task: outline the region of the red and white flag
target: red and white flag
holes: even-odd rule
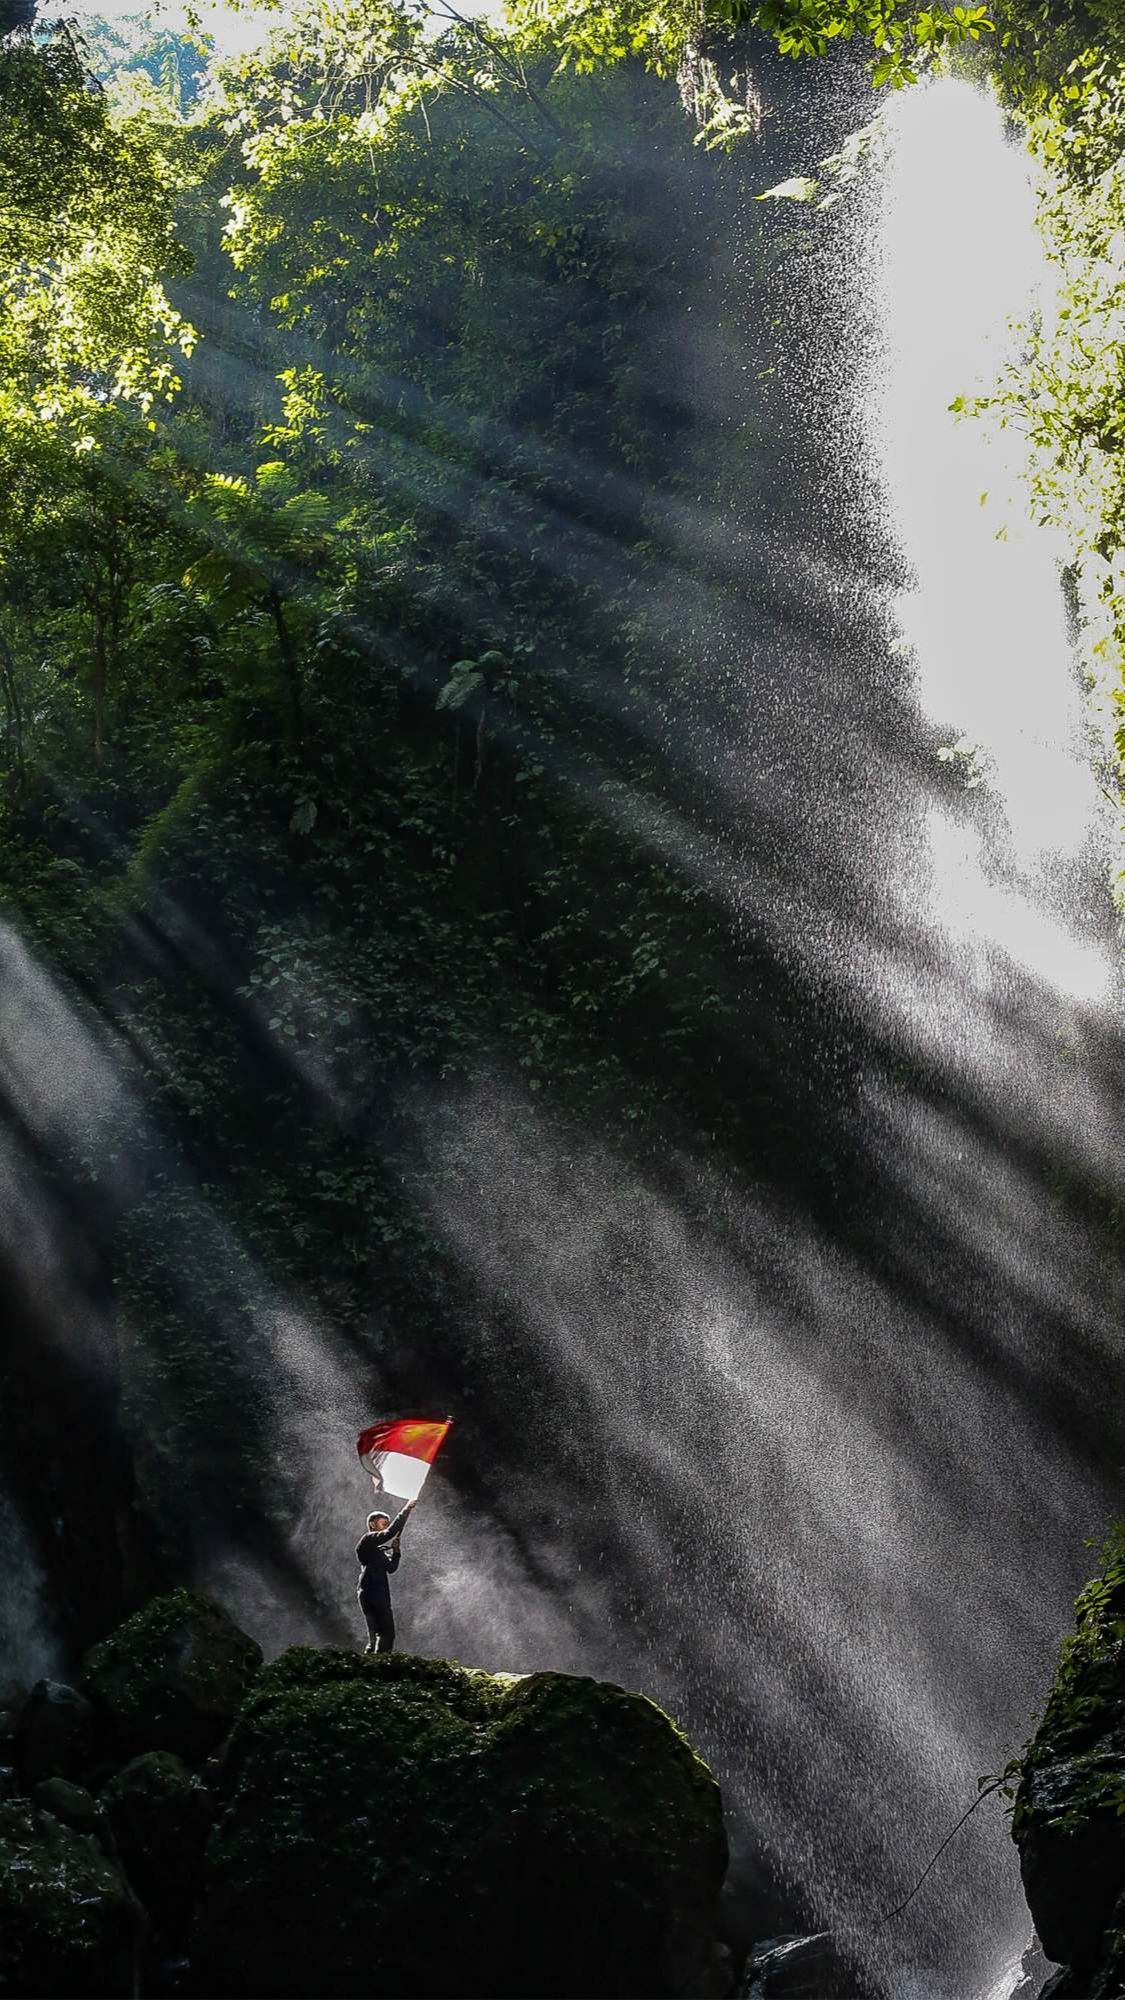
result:
[[[404,1500],[417,1498],[428,1475],[431,1466],[451,1426],[451,1420],[402,1419],[372,1425],[362,1432],[357,1442],[357,1451],[362,1463],[371,1476],[377,1491],[389,1493]]]

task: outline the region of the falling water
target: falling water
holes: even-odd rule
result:
[[[1096,1227],[1056,1185],[1117,1189],[1111,958],[1097,803],[1053,545],[1028,523],[1007,444],[949,415],[952,396],[986,384],[1003,351],[1006,322],[1042,280],[1025,173],[989,100],[952,82],[908,95],[890,117],[891,148],[876,201],[833,235],[826,282],[873,341],[871,370],[853,369],[835,449],[835,503],[869,510],[866,563],[817,560],[809,543],[780,553],[773,489],[751,505],[715,595],[675,607],[703,691],[666,758],[691,753],[707,776],[725,843],[649,803],[648,838],[699,882],[734,931],[751,927],[822,1014],[825,1047],[847,1047],[839,1119],[862,1185],[826,1153],[819,1216],[771,1185],[737,1185],[696,1146],[651,1167],[534,1098],[503,1065],[464,1092],[417,1092],[400,1107],[416,1134],[416,1183],[434,1232],[474,1282],[479,1309],[457,1332],[463,1409],[503,1402],[529,1442],[486,1523],[444,1490],[412,1526],[412,1583],[400,1595],[406,1644],[514,1670],[542,1665],[609,1674],[662,1698],[705,1747],[732,1805],[736,1885],[759,1924],[778,1901],[845,1932],[897,2000],[958,2000],[1005,1991],[1030,1928],[1000,1803],[985,1805],[900,1921],[881,1927],[976,1788],[1024,1738],[1108,1499],[1082,1430],[1109,1361],[1116,1296]],[[270,1308],[302,1498],[291,1532],[300,1563],[328,1579],[339,1564],[356,1495],[343,1437],[367,1418],[346,1350],[279,1300]],[[234,1557],[215,1571],[264,1637],[292,1638],[296,1613]],[[743,660],[743,738],[730,742],[707,694],[707,648]],[[748,992],[783,1054],[798,1026]],[[830,365],[831,316],[811,336],[810,376]],[[794,1150],[819,1142],[787,1084]],[[818,417],[795,407],[794,436]]]
[[[404,1644],[499,1668],[603,1672],[663,1699],[711,1758],[731,1806],[736,1886],[754,1925],[775,1913],[846,1930],[897,2000],[957,2000],[1001,1993],[1029,1927],[1000,1804],[985,1805],[900,1920],[881,1927],[977,1787],[1023,1739],[1109,1499],[1095,1413],[1120,1364],[1111,1334],[1120,1302],[1097,1205],[1122,1191],[1114,1088],[1119,1058],[1098,809],[1053,545],[1027,523],[1007,445],[947,411],[1000,361],[1007,318],[1042,280],[1024,171],[986,97],[950,82],[896,104],[881,193],[831,236],[824,287],[870,347],[871,368],[841,368],[839,437],[819,437],[840,317],[811,325],[808,402],[796,395],[765,486],[731,497],[706,591],[675,577],[674,649],[684,713],[652,718],[669,775],[689,759],[707,830],[667,798],[598,787],[582,806],[631,818],[788,985],[749,982],[742,999],[749,1080],[731,1065],[725,1087],[771,1104],[797,1175],[730,1169],[696,1132],[659,1160],[569,1118],[504,1065],[464,1087],[416,1089],[397,1108],[414,1135],[408,1174],[435,1237],[468,1276],[473,1304],[447,1338],[460,1412],[521,1440],[522,1458],[484,1506],[438,1478],[411,1528],[411,1565],[399,1597]],[[271,1290],[182,1162],[184,1231],[229,1288],[231,1355],[267,1361],[245,1394],[247,1423],[268,1424],[287,1498],[292,1570],[341,1599],[360,1495],[351,1450],[396,1336],[376,1320],[369,1365],[356,1362],[359,1337]],[[0,933],[11,1015],[0,1019],[0,1053],[45,1133],[92,1118],[27,1032],[31,1012],[127,1095],[139,1058],[92,1035]],[[326,1633],[310,1596],[287,1598],[232,1508],[202,1573],[271,1646]],[[861,524],[820,550],[817,521],[777,522],[788,450],[811,438],[824,455],[822,513]],[[728,348],[726,404],[754,393]],[[710,527],[684,517],[693,558]],[[36,1623],[31,1572],[21,1622]]]
[[[60,1652],[52,1624],[43,1575],[18,1512],[9,1494],[0,1486],[0,1532],[7,1555],[2,1618],[0,1625],[0,1703],[14,1698],[38,1678],[57,1670]]]
[[[881,1925],[977,1789],[1025,1737],[1108,1499],[1083,1431],[1109,1367],[1118,1291],[1097,1227],[1056,1185],[1117,1192],[1115,983],[1099,804],[1053,542],[1029,522],[1009,441],[950,415],[953,396],[987,386],[1005,351],[1008,321],[1045,281],[1025,169],[988,97],[953,81],[908,95],[889,114],[889,154],[876,198],[827,254],[875,353],[840,424],[835,479],[871,510],[869,545],[899,550],[881,581],[802,559],[805,597],[837,606],[831,641],[778,616],[745,642],[746,739],[710,748],[705,761],[734,821],[772,828],[735,868],[676,825],[653,823],[652,834],[823,996],[826,1030],[850,1034],[869,1187],[831,1231],[766,1190],[757,1199],[685,1153],[672,1175],[647,1176],[498,1077],[457,1106],[429,1104],[417,1115],[439,1229],[510,1328],[490,1361],[550,1389],[551,1422],[580,1428],[587,1464],[538,1544],[538,1638],[560,1663],[618,1673],[662,1696],[702,1739],[733,1802],[737,1848],[763,1852],[815,1921],[846,1930],[897,2000],[953,2000],[1005,1991],[1030,1928],[1002,1808],[985,1805],[901,1920]],[[489,1602],[512,1591],[502,1552],[460,1564],[445,1552],[423,1628],[479,1650]],[[634,1629],[604,1555],[575,1576],[569,1504],[615,1522],[630,1552],[628,1581],[642,1603],[667,1605],[664,1632]],[[511,1496],[513,1509],[543,1507],[543,1466]],[[551,1611],[550,1579],[565,1579],[566,1621]]]
[[[907,1038],[976,1081],[982,1099],[1003,1110],[1010,1131],[1036,1134],[1045,1159],[1070,1162],[1102,1189],[1115,1186],[1113,1086],[1095,1051],[1101,1035],[1119,1036],[1117,944],[1104,890],[1109,845],[1096,742],[1074,655],[1061,581],[1062,545],[1032,519],[1019,434],[954,414],[953,399],[988,393],[1003,366],[1018,356],[1019,324],[1051,309],[1054,275],[1036,231],[1030,161],[1009,138],[992,97],[964,82],[945,81],[895,100],[886,113],[888,152],[877,200],[878,225],[859,254],[860,283],[871,286],[881,338],[861,397],[889,529],[909,563],[910,577],[892,605],[922,715],[945,739],[938,753],[975,799],[914,801],[919,839],[912,860],[895,868],[896,886],[945,958],[939,982],[893,977],[888,996]],[[1062,1291],[1056,1328],[1083,1314],[1100,1276],[1071,1265],[1038,1235],[1047,1220],[1042,1186],[1020,1184],[998,1120],[983,1142],[963,1127],[937,1136],[915,1107],[901,1102],[887,1117],[901,1133],[906,1170],[926,1177],[964,1235],[979,1240],[985,1270],[1006,1260],[1020,1283]],[[988,2000],[1010,1990],[1027,1925],[1002,1846],[1006,1830],[993,1816],[994,1956],[981,1952]],[[1050,1597],[1076,1556],[1081,1510],[1068,1531],[1059,1515],[1039,1564],[1012,1576],[1008,1549],[994,1543],[988,1559],[1001,1588]],[[995,1435],[994,1480],[1004,1482],[1012,1439],[1005,1429]],[[1017,1678],[1011,1690],[1010,1744],[1023,1734]],[[1112,1283],[1104,1329],[1092,1329],[1093,1345],[1108,1348],[1114,1323]],[[1013,1324],[1004,1331],[1014,1358],[1029,1330]],[[951,1906],[959,1892],[959,1861],[946,1864]],[[1096,1503],[1085,1524],[1100,1527]]]
[[[1092,766],[1092,745],[1072,659],[1059,576],[1063,552],[1052,536],[1030,524],[1017,434],[950,417],[954,396],[988,390],[1013,345],[1009,322],[1050,306],[1052,273],[1035,230],[1029,164],[1005,139],[998,110],[984,94],[965,83],[944,82],[895,103],[887,117],[890,150],[880,221],[881,268],[872,272],[885,342],[865,394],[892,525],[911,565],[914,580],[895,605],[926,715],[960,739],[966,772],[978,765],[990,796],[1002,808],[1008,879],[988,881],[981,841],[959,840],[932,815],[925,830],[932,849],[934,913],[965,945],[974,935],[1069,994],[1092,1001],[1108,997],[1109,966],[1097,940],[1081,935],[1090,915],[1059,888],[1076,856],[1090,861],[1104,807]]]

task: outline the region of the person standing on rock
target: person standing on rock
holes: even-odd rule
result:
[[[395,1626],[391,1602],[389,1578],[398,1568],[401,1557],[399,1539],[415,1502],[410,1499],[393,1521],[386,1513],[374,1512],[367,1517],[367,1530],[355,1547],[360,1568],[358,1599],[369,1632],[365,1653],[390,1653],[394,1648]]]

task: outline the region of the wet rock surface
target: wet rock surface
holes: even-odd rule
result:
[[[218,1605],[183,1589],[153,1600],[87,1654],[83,1665],[82,1686],[93,1704],[105,1740],[123,1755],[160,1748],[194,1761],[207,1756],[226,1735],[261,1666],[261,1650]]]
[[[1041,1990],[1056,2000],[1123,2000],[1125,1986],[1125,1545],[1110,1550],[1104,1569],[1077,1600],[1075,1634],[1066,1642],[1043,1718],[1022,1760],[1012,1825],[1027,1901],[1045,1954],[1060,1967]]]
[[[1057,1963],[1086,1968],[1096,1960],[1098,1944],[1125,1881],[1125,1819],[1119,1815],[1119,1802],[1125,1801],[1125,1729],[1114,1729],[1080,1753],[1050,1755],[1050,1737],[1038,1739],[1044,1760],[1029,1768],[1020,1789],[1018,1832],[1024,1888],[1048,1957]]]

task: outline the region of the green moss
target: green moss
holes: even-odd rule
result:
[[[1024,1781],[1039,1768],[1065,1757],[1073,1760],[1076,1770],[1088,1769],[1091,1804],[1119,1803],[1125,1811],[1125,1782],[1110,1781],[1099,1767],[1098,1745],[1107,1732],[1125,1720],[1125,1526],[1117,1526],[1102,1551],[1102,1567],[1076,1599],[1074,1631],[1064,1640],[1048,1701],[1036,1732],[1013,1771]],[[1029,1807],[1026,1781],[1017,1796],[1012,1830],[1018,1835]],[[1106,1792],[1107,1783],[1113,1791],[1112,1801]]]
[[[0,1994],[31,2000],[31,1996],[120,1994],[128,1990],[135,1917],[123,1881],[96,1843],[22,1801],[0,1803]]]
[[[1102,1568],[1077,1599],[1074,1633],[1065,1641],[1049,1699],[1035,1735],[1011,1771],[1018,1778],[1012,1831],[1019,1847],[1024,1888],[1037,1931],[1047,1955],[1089,1981],[1091,1990],[1107,1947],[1105,1935],[1125,1889],[1125,1535],[1119,1530],[1105,1549]]]
[[[153,1600],[87,1654],[83,1669],[83,1686],[97,1705],[114,1741],[123,1748],[175,1750],[190,1758],[205,1755],[223,1738],[261,1665],[261,1649],[236,1626],[221,1606],[181,1589]]]
[[[656,1994],[683,1992],[703,1975],[727,1853],[717,1786],[684,1738],[654,1704],[611,1685],[554,1674],[512,1678],[396,1655],[384,1660],[294,1649],[263,1674],[233,1733],[223,1766],[224,1807],[208,1852],[209,1890],[200,1941],[206,1984],[229,1993],[418,1994]]]

